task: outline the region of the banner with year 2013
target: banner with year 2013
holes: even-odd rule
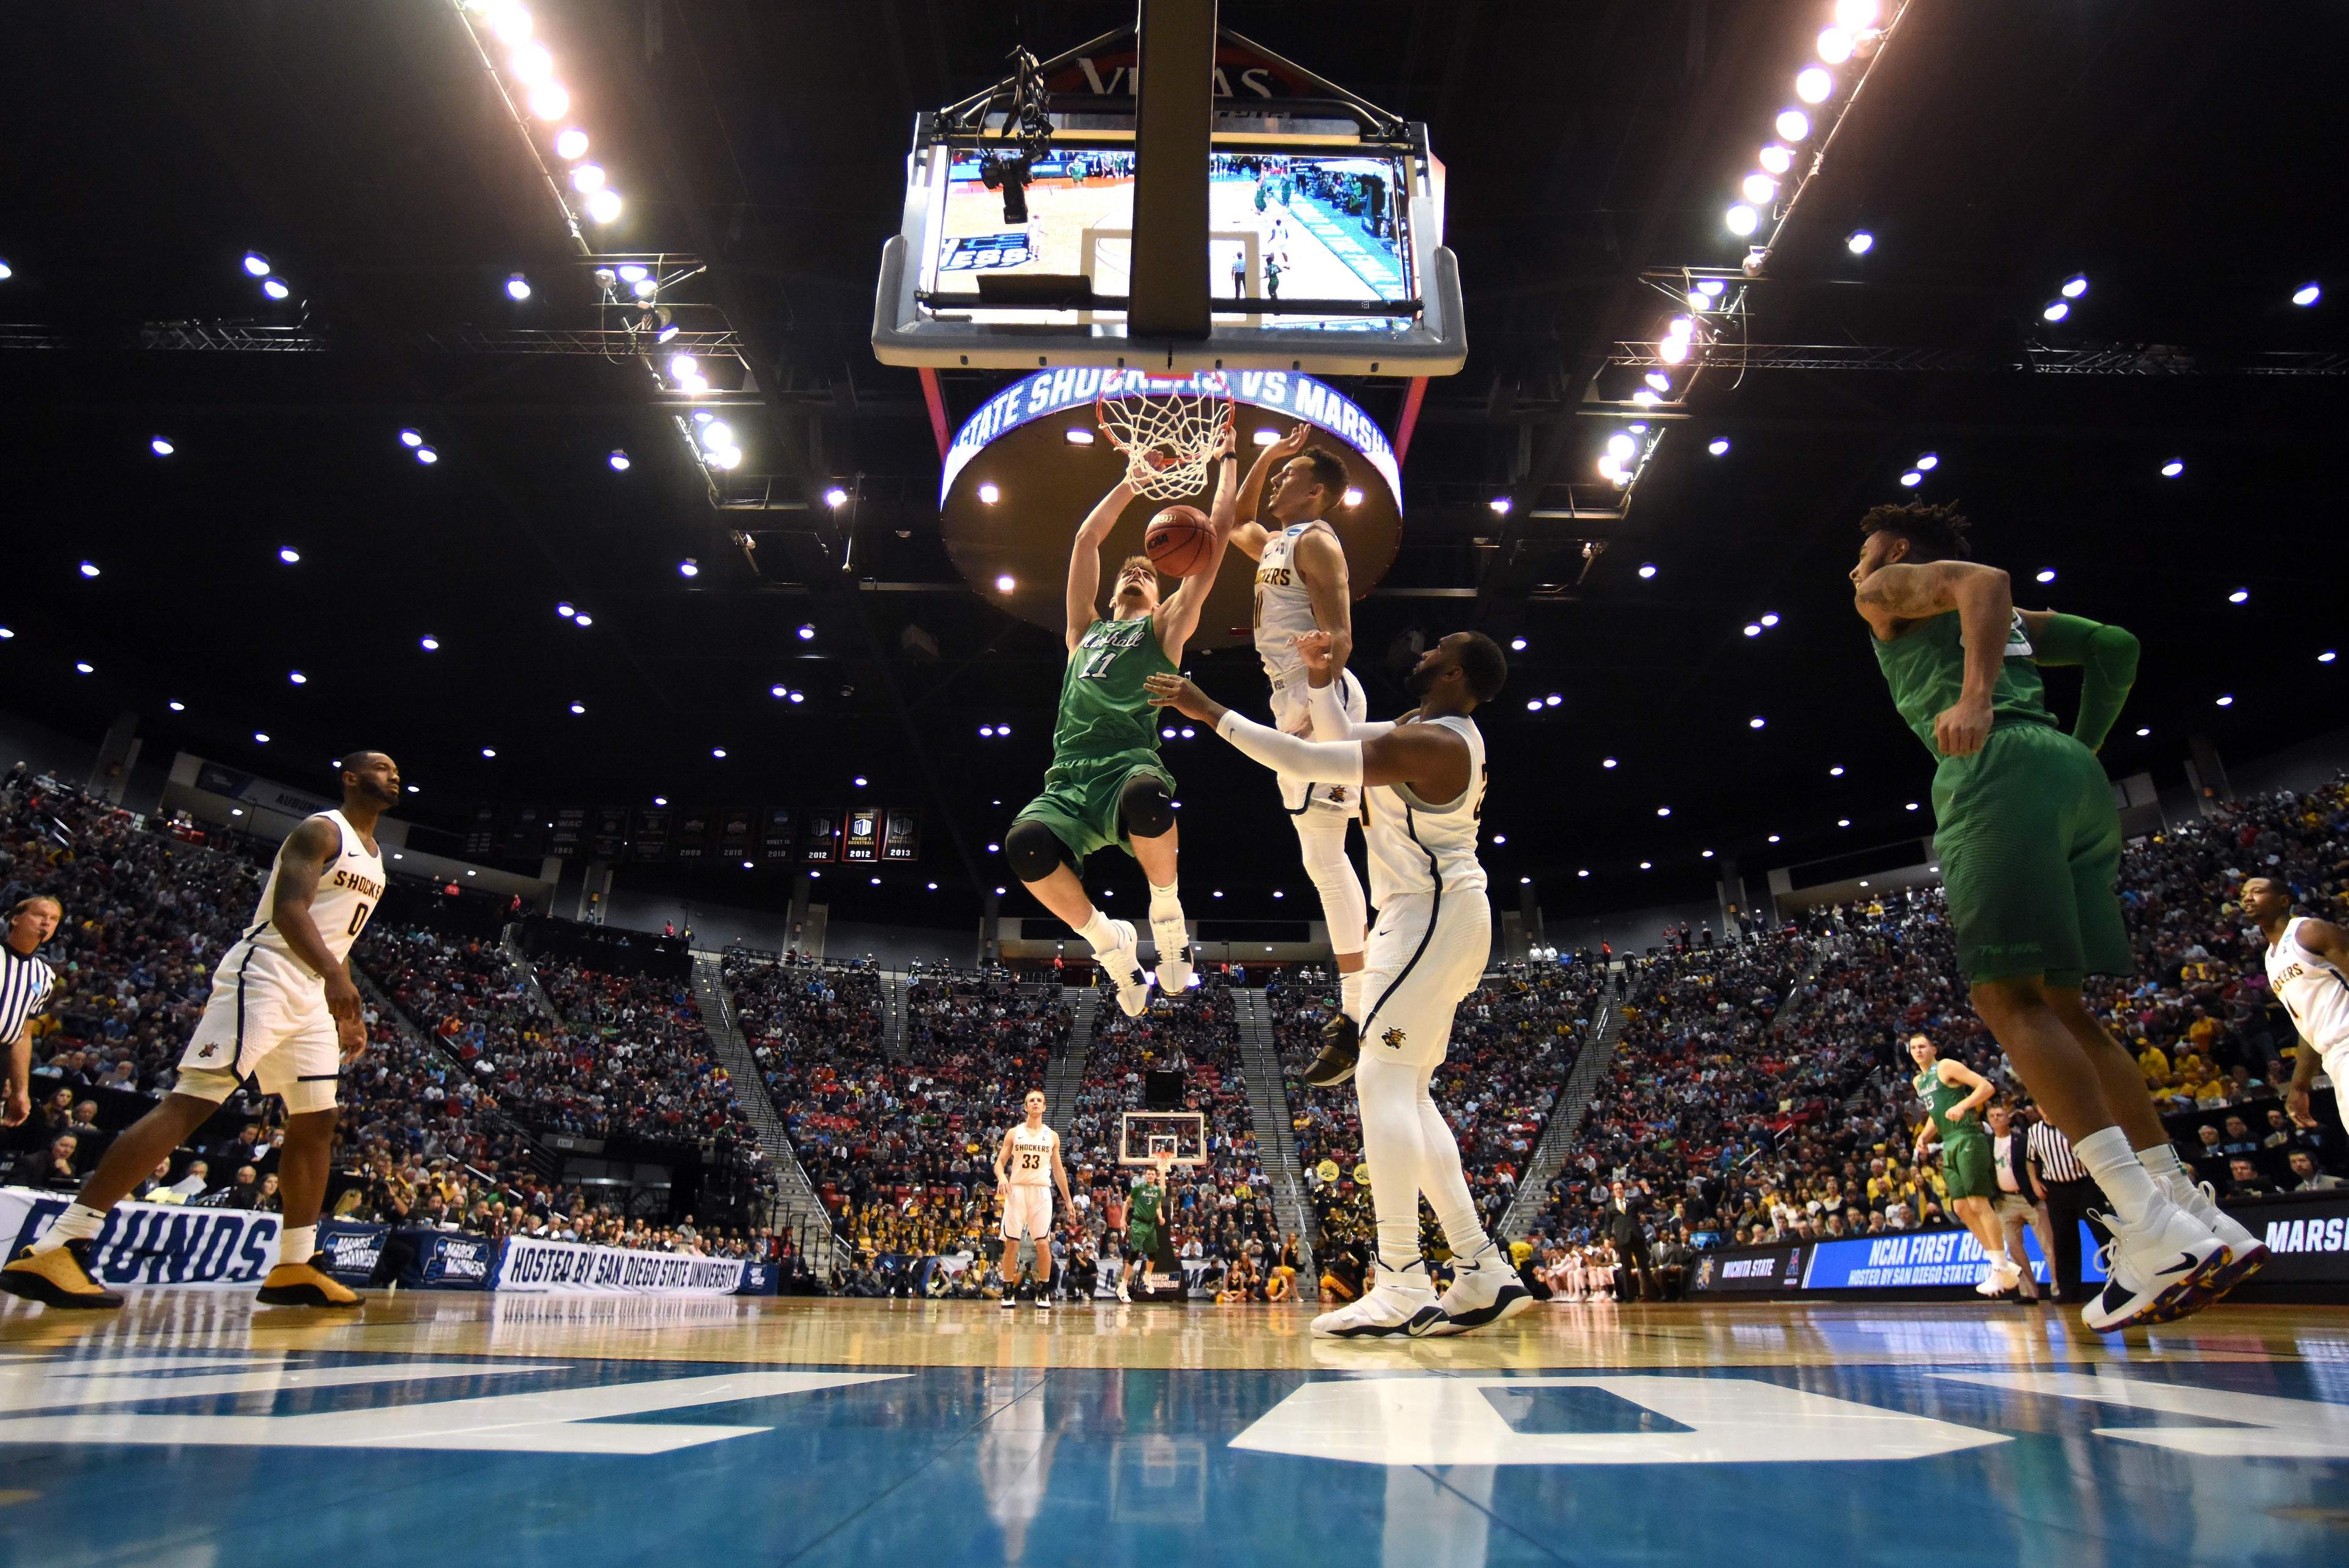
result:
[[[502,1242],[490,1285],[495,1291],[553,1293],[674,1294],[732,1294],[742,1285],[744,1262],[690,1254],[646,1251],[516,1236]]]

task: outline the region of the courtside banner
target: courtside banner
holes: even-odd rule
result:
[[[1769,1293],[1799,1289],[1803,1274],[1803,1249],[1799,1244],[1699,1253],[1689,1277],[1688,1289],[1691,1293]]]
[[[741,1286],[744,1262],[696,1255],[644,1251],[523,1237],[510,1237],[500,1250],[492,1282],[492,1290],[552,1293],[669,1294],[732,1294]]]
[[[253,1210],[124,1202],[110,1211],[94,1250],[93,1271],[101,1282],[115,1289],[155,1286],[256,1288],[276,1262],[281,1226],[278,1215]],[[44,1235],[71,1200],[68,1195],[13,1187],[0,1189],[0,1232],[9,1255]]]
[[[2296,1194],[2259,1200],[2231,1200],[2225,1205],[2227,1210],[2266,1243],[2271,1257],[2259,1277],[2260,1282],[2349,1282],[2349,1189],[2319,1194]]]
[[[1801,1283],[1806,1290],[1826,1290],[1975,1285],[1982,1277],[1988,1258],[1971,1231],[1936,1229],[1814,1242]],[[2045,1283],[2049,1272],[2034,1230],[2025,1234],[2025,1262],[2035,1282]],[[2084,1279],[2101,1282],[2103,1275],[2095,1269],[2093,1240],[2083,1261]]]
[[[314,1264],[347,1285],[360,1286],[369,1282],[378,1264],[389,1227],[380,1224],[330,1219],[319,1222]]]

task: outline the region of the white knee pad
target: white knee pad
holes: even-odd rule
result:
[[[1333,952],[1342,955],[1363,951],[1367,931],[1367,904],[1361,882],[1347,853],[1347,829],[1351,818],[1337,813],[1309,809],[1291,818],[1299,837],[1304,870],[1319,895]]]

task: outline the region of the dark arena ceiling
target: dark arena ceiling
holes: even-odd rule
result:
[[[908,805],[926,814],[922,864],[833,894],[839,916],[962,925],[1005,871],[988,849],[1042,772],[1062,656],[1057,640],[965,585],[940,540],[937,451],[916,373],[875,363],[868,343],[879,249],[897,225],[914,114],[985,88],[1017,44],[1047,55],[1134,20],[1118,4],[536,0],[537,20],[627,207],[599,248],[695,253],[743,339],[763,397],[728,410],[746,457],[794,510],[721,511],[641,367],[623,356],[511,350],[596,324],[588,270],[455,7],[440,0],[111,0],[21,17],[0,67],[0,504],[10,548],[0,583],[0,709],[92,739],[118,711],[137,712],[150,759],[180,748],[316,790],[344,747],[385,746],[404,763],[419,822],[460,831],[481,804]],[[1924,833],[1929,759],[1893,715],[1848,598],[1856,520],[1925,452],[1940,460],[1915,493],[1963,503],[2019,596],[2130,625],[2147,647],[2140,685],[2106,760],[2171,782],[2195,733],[2245,759],[2349,722],[2349,670],[2318,657],[2344,638],[2336,472],[2349,371],[2339,79],[2349,14],[2313,0],[2233,9],[2179,0],[1915,0],[1752,292],[1744,372],[1708,371],[1619,519],[1543,520],[1609,428],[1578,410],[1620,342],[1655,339],[1663,314],[1645,269],[1738,265],[1723,217],[1832,0],[1226,0],[1223,24],[1432,130],[1467,298],[1467,368],[1430,386],[1405,464],[1401,555],[1357,614],[1357,671],[1391,713],[1397,646],[1472,624],[1527,644],[1487,726],[1495,880],[1531,877],[1551,911],[1623,908],[1702,891],[1715,851],[1758,873]],[[1174,743],[1194,913],[1294,916],[1305,887],[1262,774],[1206,736]],[[689,874],[714,901],[780,902],[784,873],[721,863]],[[1244,649],[1194,660],[1210,691],[1256,710],[1263,684]],[[1009,378],[954,370],[941,379],[956,422]],[[1351,379],[1342,388],[1394,433],[1403,384]],[[273,305],[240,266],[250,248],[294,291]],[[2060,325],[2040,313],[2075,273],[2092,285]]]

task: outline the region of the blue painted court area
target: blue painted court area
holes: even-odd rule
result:
[[[642,1563],[991,1564],[1325,1563],[1629,1565],[1731,1558],[1746,1564],[2004,1563],[2313,1564],[2349,1555],[2349,1364],[2264,1359],[2013,1368],[1976,1363],[1749,1367],[1695,1373],[1258,1371],[824,1367],[265,1352],[90,1354],[78,1348],[0,1356],[0,1561],[12,1564],[398,1565],[453,1561],[568,1568]]]

